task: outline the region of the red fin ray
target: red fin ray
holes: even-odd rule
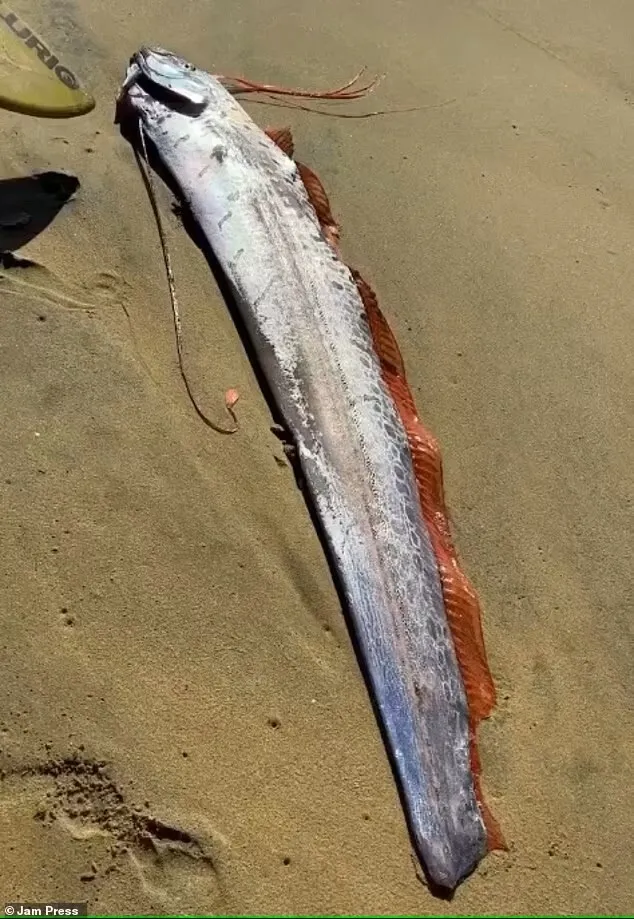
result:
[[[265,130],[265,134],[290,158],[292,159],[294,155],[294,141],[290,127],[283,127],[281,128],[269,128]]]
[[[336,248],[339,242],[340,230],[332,214],[329,200],[321,181],[311,169],[298,161],[297,167],[310,201],[314,209],[323,232],[330,243]]]

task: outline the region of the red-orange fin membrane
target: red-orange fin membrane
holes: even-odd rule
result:
[[[329,200],[321,181],[311,169],[299,162],[296,165],[310,202],[315,212],[325,237],[334,248],[338,247],[340,231],[331,211]],[[268,128],[265,132],[270,139],[291,159],[294,155],[294,144],[290,128]]]
[[[474,781],[475,793],[487,835],[487,851],[507,851],[508,849],[501,827],[484,798],[481,780],[481,765],[474,728],[470,728],[470,763]]]
[[[283,127],[281,128],[269,128],[265,130],[266,135],[290,158],[294,157],[294,141],[290,127]]]
[[[491,714],[495,696],[493,683],[485,656],[478,601],[475,592],[458,565],[449,527],[444,499],[442,466],[438,444],[418,419],[413,398],[405,377],[403,360],[393,334],[378,305],[376,297],[364,280],[355,272],[358,287],[367,312],[375,349],[380,361],[384,377],[403,421],[408,438],[423,511],[439,566],[446,607],[463,675],[473,708],[473,714],[479,720]]]
[[[378,301],[375,293],[355,269],[350,269],[365,307],[373,339],[375,349],[385,370],[395,377],[405,378],[405,368],[403,359],[394,335],[378,305]],[[413,412],[414,408],[413,404],[409,407]]]
[[[315,173],[307,166],[298,162],[297,166],[299,174],[326,238],[336,247],[339,240],[340,230],[332,214],[329,200],[321,181]]]
[[[384,379],[399,412],[407,434],[419,491],[421,507],[438,565],[447,616],[468,701],[470,717],[470,756],[476,794],[486,829],[489,850],[505,848],[502,831],[483,798],[480,777],[481,769],[476,740],[476,732],[479,722],[490,715],[495,704],[495,688],[486,657],[479,604],[476,593],[458,564],[445,505],[441,457],[437,441],[424,427],[417,416],[414,399],[406,379],[404,363],[397,342],[372,290],[357,271],[351,270],[365,307],[376,353],[379,358]]]

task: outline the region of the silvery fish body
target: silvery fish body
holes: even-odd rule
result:
[[[138,116],[157,153],[175,181],[225,275],[275,401],[294,440],[301,468],[339,578],[397,776],[414,843],[432,882],[450,889],[471,872],[486,851],[486,833],[476,797],[470,764],[467,702],[445,613],[437,564],[422,515],[406,433],[390,394],[383,382],[363,304],[351,274],[325,239],[294,163],[274,144],[216,78],[164,52],[143,50],[142,65],[153,54],[197,83],[206,103],[194,106],[157,90],[133,63],[125,89],[125,103]]]

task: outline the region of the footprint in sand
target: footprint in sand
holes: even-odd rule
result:
[[[58,275],[42,265],[29,259],[18,257],[9,252],[0,253],[0,293],[10,293],[12,297],[19,297],[33,302],[47,304],[70,310],[78,310],[93,314],[98,304],[85,298],[85,291],[70,283],[61,279]]]
[[[130,284],[114,270],[104,270],[96,274],[91,282],[86,282],[85,287],[87,291],[93,292],[105,300],[121,303],[127,299],[130,289]]]
[[[72,756],[14,769],[0,780],[0,801],[8,796],[33,808],[34,801],[38,801],[34,815],[43,827],[59,826],[78,842],[88,843],[96,837],[103,837],[111,841],[106,862],[98,865],[87,852],[86,869],[81,880],[92,882],[95,890],[111,873],[122,871],[131,866],[136,874],[145,893],[160,906],[169,910],[206,910],[224,913],[226,905],[219,873],[215,865],[209,840],[150,813],[148,801],[141,805],[132,804],[111,776],[107,763],[80,756]]]
[[[0,253],[0,293],[10,293],[12,297],[19,297],[41,305],[48,305],[71,311],[79,311],[94,316],[102,306],[114,305],[120,307],[129,315],[127,305],[130,299],[130,285],[114,271],[105,270],[98,273],[90,280],[75,284],[42,265],[29,259],[16,256],[10,252]]]

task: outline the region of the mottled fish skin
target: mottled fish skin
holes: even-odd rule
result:
[[[295,441],[301,466],[340,580],[398,776],[414,842],[433,883],[451,889],[470,873],[486,852],[486,832],[476,799],[469,758],[469,730],[467,702],[446,617],[437,565],[422,515],[406,434],[393,401],[383,382],[361,298],[350,272],[324,238],[294,163],[280,151],[214,76],[195,71],[206,86],[209,102],[200,114],[177,111],[136,83],[128,89],[128,100],[200,226],[228,281],[274,398]]]

